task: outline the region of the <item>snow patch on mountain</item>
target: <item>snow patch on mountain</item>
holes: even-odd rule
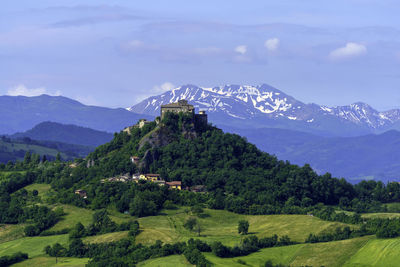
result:
[[[210,114],[222,114],[232,118],[244,120],[259,118],[266,118],[278,120],[284,118],[293,121],[303,122],[308,124],[315,123],[320,119],[329,117],[344,122],[348,122],[363,127],[376,129],[388,126],[400,120],[400,110],[393,110],[382,112],[377,111],[367,104],[360,102],[345,106],[330,107],[313,104],[305,104],[277,89],[266,84],[257,86],[241,85],[227,85],[210,88],[200,87],[193,85],[185,85],[166,92],[161,95],[151,97],[129,108],[127,110],[137,113],[159,116],[159,107],[164,104],[172,103],[182,99],[186,99],[198,109],[206,111]]]

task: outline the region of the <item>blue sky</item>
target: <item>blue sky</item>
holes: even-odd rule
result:
[[[383,110],[400,107],[400,24],[400,2],[389,0],[347,0],[331,1],[309,0],[251,1],[222,0],[216,1],[136,1],[88,0],[82,1],[46,0],[5,0],[0,11],[0,94],[12,94],[36,95],[42,93],[59,94],[80,100],[84,103],[113,107],[128,107],[149,96],[156,94],[173,87],[188,83],[203,86],[214,86],[226,84],[257,84],[268,83],[304,102],[331,105],[344,105],[359,101],[367,102],[379,110]]]

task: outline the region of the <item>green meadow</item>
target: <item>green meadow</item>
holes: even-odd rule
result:
[[[263,249],[247,256],[232,258],[221,258],[217,257],[211,253],[204,253],[207,259],[216,266],[229,266],[236,267],[251,266],[258,267],[263,265],[268,260],[275,264],[281,264],[289,266],[338,266],[342,266],[352,258],[361,249],[367,244],[372,237],[364,237],[347,240],[313,244],[301,244],[289,246]],[[152,259],[142,262],[139,266],[145,267],[160,266],[192,266],[183,260],[186,258],[179,256],[170,256],[165,258]]]
[[[172,255],[174,256],[170,256],[161,258],[151,259],[144,262],[139,263],[137,267],[167,267],[171,266],[178,267],[182,267],[195,266],[191,264],[190,264],[183,255]]]
[[[88,261],[90,259],[84,258],[71,258],[61,257],[57,259],[57,263],[56,264],[56,259],[53,257],[48,257],[40,256],[12,265],[14,267],[31,267],[35,266],[46,267],[61,266],[68,267],[66,266],[73,267],[84,267]]]
[[[21,252],[28,253],[29,257],[33,257],[35,256],[44,254],[44,249],[47,245],[51,245],[57,243],[64,244],[68,244],[68,235],[67,234],[63,235],[47,236],[40,237],[42,236],[34,237],[25,237],[21,238],[11,241],[0,243],[0,256],[9,255],[13,254],[17,252]]]
[[[164,215],[146,217],[138,219],[142,231],[137,237],[137,242],[145,244],[149,244],[153,243],[158,239],[166,243],[181,241],[185,241],[191,238],[197,238],[207,242],[220,241],[226,245],[234,245],[239,243],[242,237],[237,232],[237,227],[239,220],[245,219],[249,221],[250,225],[249,232],[260,237],[264,237],[271,236],[275,234],[279,236],[287,235],[293,240],[299,242],[303,242],[310,233],[319,234],[317,233],[333,231],[337,227],[347,225],[340,223],[323,221],[315,217],[304,215],[241,215],[222,210],[213,210],[205,209],[206,218],[196,218],[200,223],[202,230],[200,236],[196,233],[189,231],[183,227],[184,223],[191,215],[185,212],[184,208],[176,210],[170,210],[164,211]]]
[[[24,237],[24,230],[25,224],[19,224],[15,225],[11,224],[0,224],[0,243],[2,243]]]
[[[138,218],[118,212],[115,207],[111,206],[107,209],[112,220],[118,223],[134,220],[139,220],[141,233],[136,238],[136,242],[148,245],[160,240],[165,243],[172,243],[180,241],[186,241],[191,238],[198,238],[208,243],[219,241],[228,246],[240,244],[242,237],[237,231],[237,225],[240,220],[248,220],[250,225],[249,234],[260,237],[267,237],[276,234],[280,236],[287,235],[294,241],[301,243],[296,245],[263,249],[247,256],[232,258],[220,258],[210,253],[204,253],[207,259],[216,266],[245,266],[261,266],[269,259],[275,264],[282,264],[290,266],[399,266],[398,259],[400,248],[400,238],[392,239],[378,239],[373,236],[324,243],[308,244],[303,243],[310,233],[332,232],[338,227],[348,226],[353,227],[357,226],[334,222],[324,221],[312,216],[304,215],[242,215],[222,210],[216,210],[204,209],[204,214],[200,217],[193,215],[188,207],[182,207],[172,210],[164,210],[157,216]],[[24,252],[29,254],[30,259],[13,266],[85,266],[89,259],[60,258],[56,265],[55,258],[46,256],[43,251],[44,247],[55,243],[68,244],[68,235],[59,235],[39,237],[25,237],[23,229],[27,225],[0,225],[0,256],[12,254],[16,252]],[[65,213],[61,220],[49,230],[54,231],[70,228],[79,222],[86,226],[92,223],[92,217],[95,211],[70,205],[54,204],[52,208],[62,207]],[[142,262],[137,266],[191,266],[183,255],[175,255],[167,257],[152,259]],[[100,243],[116,241],[128,237],[128,231],[122,231],[83,238],[84,243]],[[197,233],[187,230],[183,225],[189,217],[196,217],[201,227],[200,237]],[[37,190],[42,199],[51,192],[50,186],[43,184],[33,184],[24,188],[29,191]],[[368,218],[380,217],[385,218],[400,217],[400,213],[373,213],[362,215]]]
[[[344,266],[377,266],[388,267],[392,266],[394,267],[400,265],[400,238],[388,239],[380,239],[372,238],[359,250],[357,252]]]

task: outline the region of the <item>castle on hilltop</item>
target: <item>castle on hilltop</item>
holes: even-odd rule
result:
[[[178,113],[180,112],[192,114],[194,121],[197,125],[207,125],[208,121],[207,115],[204,111],[200,111],[199,114],[195,114],[195,109],[193,105],[189,104],[187,100],[180,100],[177,102],[164,105],[161,105],[161,115],[160,113],[161,119],[162,119],[166,113],[167,112],[171,112]]]

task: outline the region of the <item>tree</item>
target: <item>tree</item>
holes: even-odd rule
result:
[[[185,228],[191,231],[193,230],[197,223],[197,222],[196,218],[191,217],[188,219],[187,220],[184,225]]]
[[[70,238],[80,238],[85,236],[86,234],[85,228],[82,223],[78,222],[75,226],[71,231],[70,234]]]
[[[192,213],[198,216],[202,213],[203,213],[203,207],[202,209],[201,205],[196,205],[192,207],[191,208]]]
[[[60,162],[61,160],[61,154],[58,152],[56,156],[56,162]]]
[[[130,226],[129,236],[134,236],[138,235],[140,231],[140,227],[138,221],[135,220]]]
[[[157,207],[154,201],[149,201],[144,199],[140,196],[135,196],[134,200],[130,203],[130,207],[129,210],[131,215],[135,215],[139,217],[154,215],[157,211]]]
[[[31,161],[31,153],[28,151],[27,151],[24,157],[24,165],[28,165]]]
[[[238,233],[243,235],[247,235],[248,233],[249,226],[249,222],[245,220],[241,220],[240,222],[239,220],[238,227]]]
[[[24,230],[26,236],[34,236],[38,235],[40,231],[37,226],[31,225],[29,225],[25,227]]]

